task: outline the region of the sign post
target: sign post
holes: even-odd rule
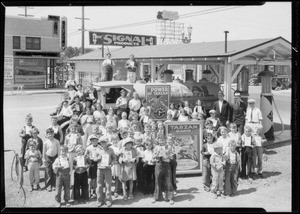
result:
[[[146,85],[146,100],[149,106],[151,107],[150,118],[152,118],[155,120],[166,120],[167,116],[167,111],[169,106],[170,100],[170,96],[171,92],[170,85]]]
[[[177,158],[177,169],[176,174],[191,174],[202,173],[202,156],[200,152],[202,147],[203,141],[203,134],[202,129],[203,131],[202,123],[197,121],[194,122],[190,121],[188,122],[166,122],[166,134],[172,134],[175,139],[175,150]]]

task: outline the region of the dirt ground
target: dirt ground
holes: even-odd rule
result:
[[[164,201],[151,204],[151,198],[138,193],[133,200],[123,201],[121,195],[117,198],[113,198],[113,206],[109,209],[118,208],[158,207],[169,208],[206,207],[210,208],[219,207],[237,207],[241,208],[248,207],[256,207],[263,208],[269,212],[291,212],[291,142],[289,142],[267,148],[264,150],[263,169],[264,178],[255,180],[239,180],[238,196],[232,197],[214,199],[212,193],[205,192],[202,185],[202,179],[201,175],[191,175],[177,178],[178,182],[178,194],[174,197],[175,205],[170,205]],[[10,170],[13,154],[12,152],[5,152],[5,158],[6,162],[5,167],[5,191],[6,207],[21,207],[24,199],[23,193],[18,190],[17,183],[11,180],[10,175]],[[39,207],[48,208],[55,207],[55,199],[54,201],[55,192],[47,192],[46,190],[29,192],[30,187],[28,177],[28,171],[24,175],[24,187],[26,194],[26,202],[25,207]],[[94,200],[87,204],[81,203],[77,205],[72,205],[73,208],[88,208],[97,207],[97,202]],[[44,187],[44,172],[41,172],[41,187]]]

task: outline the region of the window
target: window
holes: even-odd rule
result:
[[[40,38],[32,37],[26,37],[26,50],[41,50],[41,40]]]
[[[20,45],[20,36],[13,36],[13,49],[20,49],[21,48]]]

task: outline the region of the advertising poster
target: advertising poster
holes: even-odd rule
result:
[[[4,60],[4,79],[8,79],[12,80],[14,76],[14,72],[13,68],[14,68],[13,62],[13,58],[11,57],[5,57]]]
[[[147,85],[146,88],[146,99],[149,106],[151,107],[150,118],[152,118],[155,120],[166,120],[168,107],[170,102],[170,93],[171,95],[170,89],[170,85]]]
[[[202,157],[200,152],[202,147],[203,131],[202,133],[203,128],[201,123],[197,121],[193,122],[166,122],[166,131],[167,135],[172,134],[175,140],[175,150],[177,157],[177,169],[176,174],[194,174],[202,172]]]

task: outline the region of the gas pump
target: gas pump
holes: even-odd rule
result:
[[[275,138],[274,137],[273,115],[273,109],[272,105],[273,95],[271,92],[272,80],[273,75],[274,77],[274,73],[268,70],[268,65],[265,65],[265,70],[261,72],[257,75],[261,77],[261,81],[262,89],[260,99],[260,109],[262,113],[263,121],[262,120],[263,129],[263,133],[265,136],[267,140],[271,140],[272,142]]]
[[[241,70],[237,76],[237,92],[239,92],[241,96],[242,101],[247,104],[249,93],[248,94],[249,88],[249,78],[250,72],[248,68],[244,66]]]

